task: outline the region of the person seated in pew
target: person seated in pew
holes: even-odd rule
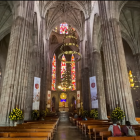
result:
[[[111,131],[112,132],[112,136],[122,136],[120,125],[117,125],[117,121],[115,120],[113,120],[113,125],[110,125],[108,129],[108,131]]]
[[[82,120],[87,120],[86,116],[83,116]]]
[[[77,112],[74,116],[74,118],[78,118]]]
[[[128,121],[127,120],[125,124],[127,124],[125,126],[121,128],[122,134],[123,132],[125,136],[136,136],[136,134],[134,128],[132,127],[130,122]]]

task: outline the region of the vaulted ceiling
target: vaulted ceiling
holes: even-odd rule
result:
[[[48,34],[50,34],[50,33],[54,27],[61,23],[65,21],[66,22],[69,24],[70,24],[75,28],[80,35],[82,33],[82,29],[85,17],[87,16],[90,11],[89,12],[88,4],[89,6],[88,2],[84,1],[45,1],[44,6],[44,12],[46,15],[45,17],[46,21],[46,25],[48,30]]]
[[[120,22],[122,34],[122,36],[127,42],[131,48],[133,53],[133,54],[138,53],[140,53],[140,2],[136,1],[132,1],[127,3],[126,3],[121,12],[120,17]]]
[[[12,22],[12,12],[9,4],[5,1],[0,1],[0,40],[6,35],[9,33],[10,33]]]

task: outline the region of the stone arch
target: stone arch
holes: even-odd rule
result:
[[[128,43],[131,49],[133,54],[136,54],[135,47],[132,41],[129,37],[125,32],[121,31],[122,38]]]
[[[58,39],[57,39],[56,35],[52,35],[51,42],[51,44],[57,44],[58,43]]]
[[[130,47],[131,47],[133,54],[139,53],[140,52],[139,45],[140,47],[140,42],[138,38],[140,38],[139,29],[140,31],[140,24],[139,26],[140,19],[140,15],[139,17],[140,13],[140,8],[136,5],[140,5],[140,2],[136,1],[134,2],[127,2],[123,7],[120,12],[119,20],[120,24],[121,33],[123,38],[127,41],[127,44],[128,42]],[[136,6],[136,9],[135,7]]]
[[[52,25],[50,25],[52,26],[47,28],[49,28],[46,34],[47,38],[48,39],[51,34],[52,31],[56,26],[61,24],[61,22],[62,24],[64,20],[62,18],[61,20],[56,22]],[[80,27],[80,29],[76,27],[74,24],[66,19],[66,23],[69,24],[76,29],[78,35],[81,40],[82,36],[82,35],[80,30],[82,29]]]
[[[9,42],[10,38],[10,34],[6,35],[1,41],[0,39],[0,73],[1,71],[0,80],[0,95],[1,93],[2,86],[5,70],[7,57]]]
[[[130,69],[131,70],[133,77],[134,85],[135,83],[134,90],[132,87],[131,90],[132,98],[135,112],[135,116],[138,117],[140,116],[139,111],[139,107],[138,109],[135,103],[136,100],[139,99],[140,95],[139,97],[139,94],[136,94],[140,92],[140,88],[137,88],[137,86],[140,86],[140,73],[139,69],[140,71],[139,62],[139,54],[133,54],[133,52],[127,41],[124,39],[122,39],[124,51],[126,62],[127,67],[127,71],[128,73]]]
[[[11,8],[14,8],[12,7],[11,7],[7,1],[2,1],[0,2],[1,6],[1,10],[0,17],[1,17],[0,24],[0,40],[2,40],[5,36],[11,32],[11,28],[13,20],[13,13]]]

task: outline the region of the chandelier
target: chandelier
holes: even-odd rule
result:
[[[63,62],[68,63],[74,63],[80,61],[82,56],[80,52],[79,51],[79,46],[77,42],[77,39],[75,33],[76,31],[73,30],[69,24],[69,27],[66,31],[65,29],[65,35],[63,39],[63,44],[60,48],[61,52],[58,56],[58,59]],[[78,55],[78,59],[74,61],[65,61],[61,59],[63,54],[68,55],[73,55],[71,54],[76,55]],[[64,47],[65,48],[69,46],[73,46],[77,48],[75,49],[78,51],[64,51]],[[69,41],[65,42],[66,38],[67,40],[69,38],[71,41],[71,38],[75,40],[75,43]],[[67,31],[68,33],[67,35],[66,33]]]
[[[68,90],[69,88],[69,90],[72,89],[72,85],[73,87],[72,83],[70,71],[67,70],[66,69],[62,75],[61,82],[59,86],[57,87],[60,89],[64,91]]]

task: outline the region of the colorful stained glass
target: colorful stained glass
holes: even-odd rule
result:
[[[73,31],[75,31],[75,28],[72,28]]]
[[[71,63],[71,75],[72,83],[73,87],[72,85],[72,90],[76,90],[76,81],[75,72],[75,59],[73,54],[72,53],[71,61],[73,61],[74,63]]]
[[[60,34],[65,34],[65,31],[67,35],[68,33],[69,32],[65,30],[68,30],[68,24],[66,23],[61,23],[60,26]]]
[[[63,74],[66,70],[66,64],[67,63],[61,61],[61,78],[64,78],[62,76]],[[62,59],[64,61],[66,61],[66,59],[64,55],[63,54]]]
[[[56,89],[56,55],[54,54],[52,62],[52,84],[51,88],[54,92]]]
[[[57,27],[56,27],[52,30],[55,32],[57,32]]]

